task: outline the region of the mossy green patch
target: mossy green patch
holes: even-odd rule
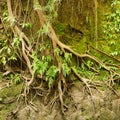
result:
[[[15,109],[16,105],[16,103],[14,102],[8,104],[9,101],[13,99],[19,95],[22,89],[23,84],[21,83],[22,84],[14,85],[13,85],[9,87],[4,88],[1,90],[0,91],[0,106],[2,107],[0,111],[0,120],[5,120],[8,113]]]
[[[17,85],[13,85],[9,87],[7,87],[1,90],[0,93],[0,98],[6,98],[14,96],[14,97],[18,95],[21,91],[23,84],[19,84]]]

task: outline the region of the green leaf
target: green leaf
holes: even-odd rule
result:
[[[41,45],[40,46],[39,50],[40,52],[44,50],[45,50],[45,46]]]
[[[53,83],[57,74],[59,71],[59,69],[55,66],[54,65],[50,67],[46,73],[46,80],[48,83],[49,88]]]
[[[4,66],[6,63],[6,58],[4,57],[2,57],[1,61],[3,64]]]
[[[28,22],[29,23],[24,23],[22,24],[22,28],[32,28],[32,24]]]
[[[73,55],[69,53],[65,53],[64,56],[66,62],[70,62],[70,60],[72,56]]]
[[[69,75],[71,71],[71,69],[68,65],[67,63],[63,63],[62,66],[62,68],[64,76]]]
[[[8,46],[7,51],[7,53],[10,54],[11,52],[11,50]]]
[[[47,76],[50,77],[55,78],[55,77],[59,70],[56,66],[55,67],[54,65],[50,67],[46,73]]]
[[[58,54],[59,56],[60,50],[57,46],[54,50],[54,52],[57,56]]]
[[[17,60],[16,56],[14,55],[13,55],[7,60]]]
[[[17,74],[13,77],[14,82],[13,80],[14,84],[19,84],[21,81],[20,76],[21,75]]]
[[[54,81],[54,79],[50,77],[48,80],[48,87],[50,88],[52,85]]]
[[[41,75],[43,75],[47,69],[48,67],[48,62],[44,62],[40,61],[38,63],[38,73]]]

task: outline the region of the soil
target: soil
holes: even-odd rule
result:
[[[87,90],[86,90],[85,86],[83,86],[81,82],[77,81],[76,81],[74,85],[71,86],[71,88],[64,98],[64,102],[66,106],[65,108],[64,106],[64,116],[61,112],[61,109],[60,104],[58,100],[52,100],[52,103],[47,103],[46,105],[43,101],[44,97],[34,96],[33,100],[28,104],[26,103],[25,105],[25,99],[22,100],[24,101],[19,100],[21,95],[21,99],[25,97],[21,94],[20,96],[20,93],[22,89],[22,83],[16,86],[13,85],[7,86],[1,89],[0,94],[0,120],[49,120],[119,120],[120,116],[120,98],[115,95],[112,91],[108,90],[101,90],[101,88],[95,89],[92,88],[92,96],[88,94]],[[118,92],[118,95],[120,95],[120,92]]]

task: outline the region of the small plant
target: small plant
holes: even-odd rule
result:
[[[16,73],[17,74],[10,74],[4,78],[6,78],[6,80],[8,80],[12,81],[12,83],[16,85],[21,83],[22,79],[21,81],[20,74]]]
[[[55,66],[53,65],[47,70],[46,75],[46,80],[48,83],[49,88],[52,86],[55,80],[56,76],[59,71],[59,69]]]
[[[15,76],[13,78],[13,83],[16,85],[20,83],[21,81],[20,75],[19,74],[15,74]]]
[[[40,57],[37,57],[39,56],[35,53],[37,52],[34,52],[33,55],[32,54],[34,60],[32,61],[34,61],[32,65],[33,73],[34,74],[38,74],[42,77],[41,78],[44,76],[46,76],[46,80],[48,84],[48,85],[50,88],[53,83],[56,77],[58,72],[59,72],[59,69],[53,64],[51,64],[52,60],[52,59],[50,55],[44,56],[44,55]],[[45,46],[41,46],[40,49],[41,54],[42,52],[45,48]]]
[[[42,76],[44,74],[48,67],[49,62],[51,61],[51,57],[49,56],[42,56],[41,60],[40,57],[39,59],[36,53],[34,52],[32,56],[33,56],[34,60],[33,65],[32,63],[33,74],[36,73],[40,74]]]
[[[38,58],[38,54],[35,52],[33,52],[33,56],[32,54],[33,60],[34,58],[31,68],[32,66],[33,74],[39,74],[41,77],[41,79],[44,75],[45,77],[49,87],[51,87],[56,79],[58,74],[59,74],[59,68],[55,65],[53,61],[55,60],[49,55],[45,56],[47,55],[39,56]],[[71,61],[72,55],[73,54],[65,52],[64,55],[64,57],[61,50],[57,47],[56,47],[54,51],[54,54],[58,56],[58,58],[62,63],[61,68],[62,66],[62,71],[64,76],[67,77],[69,74],[70,76],[71,70],[71,66],[69,65]],[[49,46],[40,45],[39,54],[42,54],[43,51],[47,49],[46,48]]]
[[[70,74],[71,70],[71,69],[68,65],[67,63],[63,63],[62,66],[63,73],[65,77]]]
[[[107,40],[109,47],[110,45],[110,50],[113,51],[109,53],[113,56],[118,56],[120,54],[119,50],[120,51],[119,47],[120,49],[120,47],[118,43],[120,42],[120,34],[119,36],[120,32],[120,8],[119,10],[120,6],[120,1],[118,0],[113,0],[111,3],[111,13],[106,14],[106,20],[107,24],[106,22],[104,26],[105,39]]]

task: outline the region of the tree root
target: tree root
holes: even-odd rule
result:
[[[25,74],[30,74],[30,78],[28,78],[24,76],[22,76],[25,81],[26,85],[24,90],[24,94],[26,105],[27,103],[27,96],[29,93],[30,86],[32,86],[34,81],[35,81],[35,72],[32,68],[31,61],[34,62],[31,56],[32,56],[33,51],[33,47],[30,42],[29,38],[26,36],[24,32],[22,32],[18,26],[14,24],[12,20],[10,20],[11,25],[11,29],[16,36],[16,34],[20,37],[21,43],[21,47],[22,47],[20,52],[24,59],[26,64],[29,71]],[[53,51],[56,49],[56,47],[59,47],[63,54],[67,51],[67,52],[71,53],[77,57],[78,59],[85,58],[91,59],[93,61],[99,65],[107,71],[112,75],[114,72],[114,75],[116,75],[120,77],[120,74],[115,71],[111,69],[107,66],[101,61],[97,58],[96,57],[89,54],[80,54],[71,49],[70,47],[62,43],[58,38],[51,24],[49,24],[49,30],[47,34],[50,39],[51,42],[52,40],[52,47]],[[63,76],[62,65],[62,61],[58,59],[59,57],[59,55],[57,55],[53,52],[53,56],[55,61],[57,62],[57,65],[59,70],[59,74],[56,79],[57,81],[57,87],[59,95],[58,94],[57,98],[55,97],[56,100],[59,96],[59,99],[61,107],[62,114],[64,114],[64,107],[67,107],[65,106],[63,98],[64,92],[62,89],[64,85],[66,88],[66,80],[64,74]],[[73,67],[72,70],[72,71],[77,78],[84,83],[87,88],[94,106],[95,108],[92,92],[90,86],[91,84],[94,85],[90,79],[82,77]],[[39,17],[40,27],[40,28],[44,28],[44,26],[47,22],[47,19],[42,10],[39,8],[40,9],[35,9]],[[14,18],[14,17],[11,6],[11,0],[7,0],[8,9],[9,15],[10,18]],[[93,70],[96,72],[97,72],[96,70],[91,68]],[[49,91],[48,94],[49,95],[51,91]],[[38,93],[38,95],[39,95],[41,96],[42,95]],[[95,47],[94,49],[98,51]],[[36,0],[38,3],[39,6],[39,2]],[[114,93],[116,92],[114,91],[113,91]],[[4,73],[7,74],[9,73]],[[99,52],[101,52],[100,50]]]
[[[110,71],[111,71],[107,66],[95,57],[88,54],[80,54],[74,51],[68,46],[62,43],[58,38],[54,30],[50,24],[49,26],[49,30],[48,35],[52,41],[53,43],[54,48],[55,48],[56,44],[60,47],[63,52],[65,52],[66,49],[68,51],[79,58],[87,58],[91,59],[103,67],[105,70]],[[45,27],[44,26],[47,21],[46,17],[45,16],[41,10],[37,9],[36,11],[37,11],[40,21],[41,27]],[[113,72],[120,76],[120,74],[119,74],[112,70],[112,72]]]

